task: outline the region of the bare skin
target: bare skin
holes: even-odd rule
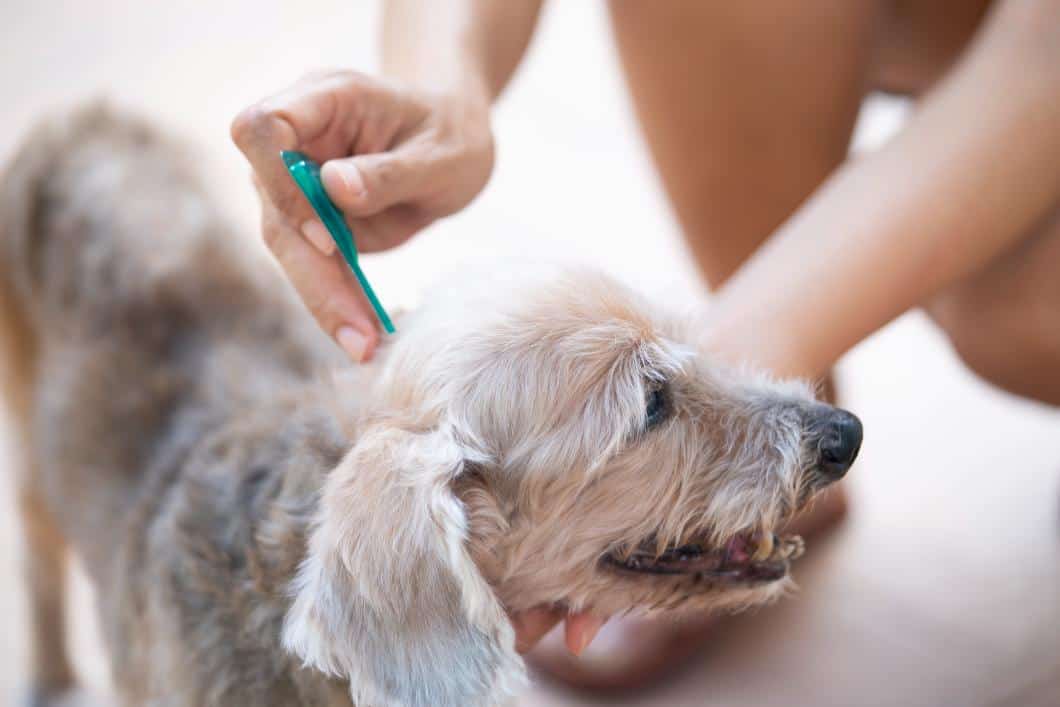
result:
[[[1006,0],[984,16],[988,3],[819,0],[812,3],[721,4],[612,0],[612,17],[624,64],[646,135],[697,262],[709,283],[719,289],[706,339],[722,356],[754,362],[784,375],[820,376],[850,347],[908,308],[924,304],[974,371],[1012,391],[1060,405],[1060,343],[1041,334],[1060,330],[1060,304],[1052,276],[1060,256],[1060,172],[1060,4],[1055,0]],[[494,3],[484,0],[424,2],[390,1],[384,32],[385,72],[400,83],[386,85],[356,74],[310,78],[282,95],[248,109],[233,124],[233,136],[250,160],[263,188],[265,237],[315,317],[357,361],[370,357],[379,338],[369,311],[319,232],[276,174],[275,149],[304,149],[326,161],[325,186],[376,249],[402,242],[428,223],[466,205],[484,185],[493,163],[488,107],[514,70],[532,32],[541,0]],[[922,97],[920,108],[900,137],[876,154],[844,164],[856,111],[866,91],[878,88]],[[544,609],[514,618],[521,646],[530,647],[559,617]],[[603,620],[583,613],[567,618],[566,644],[576,654],[586,647]],[[1012,344],[999,350],[998,331]],[[361,136],[378,135],[368,150]]]
[[[843,166],[791,217],[720,292],[713,333],[736,358],[750,357],[782,374],[825,370],[838,356],[887,321],[910,308],[955,293],[951,288],[975,291],[975,278],[1038,234],[1060,199],[1060,176],[1054,166],[1060,151],[1060,76],[1055,70],[1060,53],[1057,37],[1060,3],[1027,1],[999,4],[953,70],[923,95],[918,110],[900,135],[879,152]],[[973,324],[953,320],[947,330]],[[1055,403],[1044,389],[1034,395]],[[998,85],[1007,87],[1003,99],[997,98]],[[857,234],[857,247],[851,247],[851,234]],[[799,301],[788,307],[789,296]]]

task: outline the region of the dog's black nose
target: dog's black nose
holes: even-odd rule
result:
[[[854,415],[843,410],[834,410],[825,424],[819,447],[821,457],[820,470],[833,481],[842,478],[856,459],[862,442],[863,430],[860,420]]]

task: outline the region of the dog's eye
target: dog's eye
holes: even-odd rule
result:
[[[665,420],[669,413],[669,402],[666,389],[665,387],[658,387],[649,391],[646,402],[646,429],[651,429]]]

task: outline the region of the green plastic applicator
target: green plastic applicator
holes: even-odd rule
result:
[[[327,229],[349,267],[352,271],[373,308],[385,331],[392,334],[396,331],[391,320],[376,295],[359,265],[354,237],[343,216],[328,196],[321,181],[319,165],[302,153],[295,151],[282,151],[281,156],[291,176]]]

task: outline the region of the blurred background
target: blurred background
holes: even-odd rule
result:
[[[865,421],[864,449],[851,476],[852,514],[837,533],[817,543],[794,570],[802,590],[776,607],[724,621],[700,655],[655,691],[604,699],[590,699],[539,682],[520,703],[528,707],[571,705],[1060,705],[1060,548],[1057,523],[1060,492],[1060,412],[996,392],[965,371],[926,318],[916,312],[901,318],[850,353],[839,368],[840,401]],[[495,112],[498,165],[489,188],[469,209],[394,252],[369,258],[365,267],[386,303],[414,304],[420,289],[452,267],[483,258],[555,256],[597,264],[659,298],[680,304],[704,295],[640,139],[621,78],[602,2],[550,2],[527,60]],[[240,231],[254,238],[258,213],[246,166],[228,138],[228,124],[239,109],[317,67],[375,67],[378,8],[369,0],[187,0],[165,3],[124,0],[0,0],[0,156],[5,160],[24,131],[43,113],[88,97],[107,96],[184,134],[201,150],[204,173]],[[0,612],[6,621],[0,640],[0,705],[14,704],[26,658],[23,591],[18,574],[19,543],[7,479],[9,428],[0,417]],[[105,694],[108,676],[96,633],[89,586],[78,576],[71,616],[76,664],[86,682]],[[856,150],[872,150],[900,127],[908,105],[875,96],[866,103],[857,131]]]

